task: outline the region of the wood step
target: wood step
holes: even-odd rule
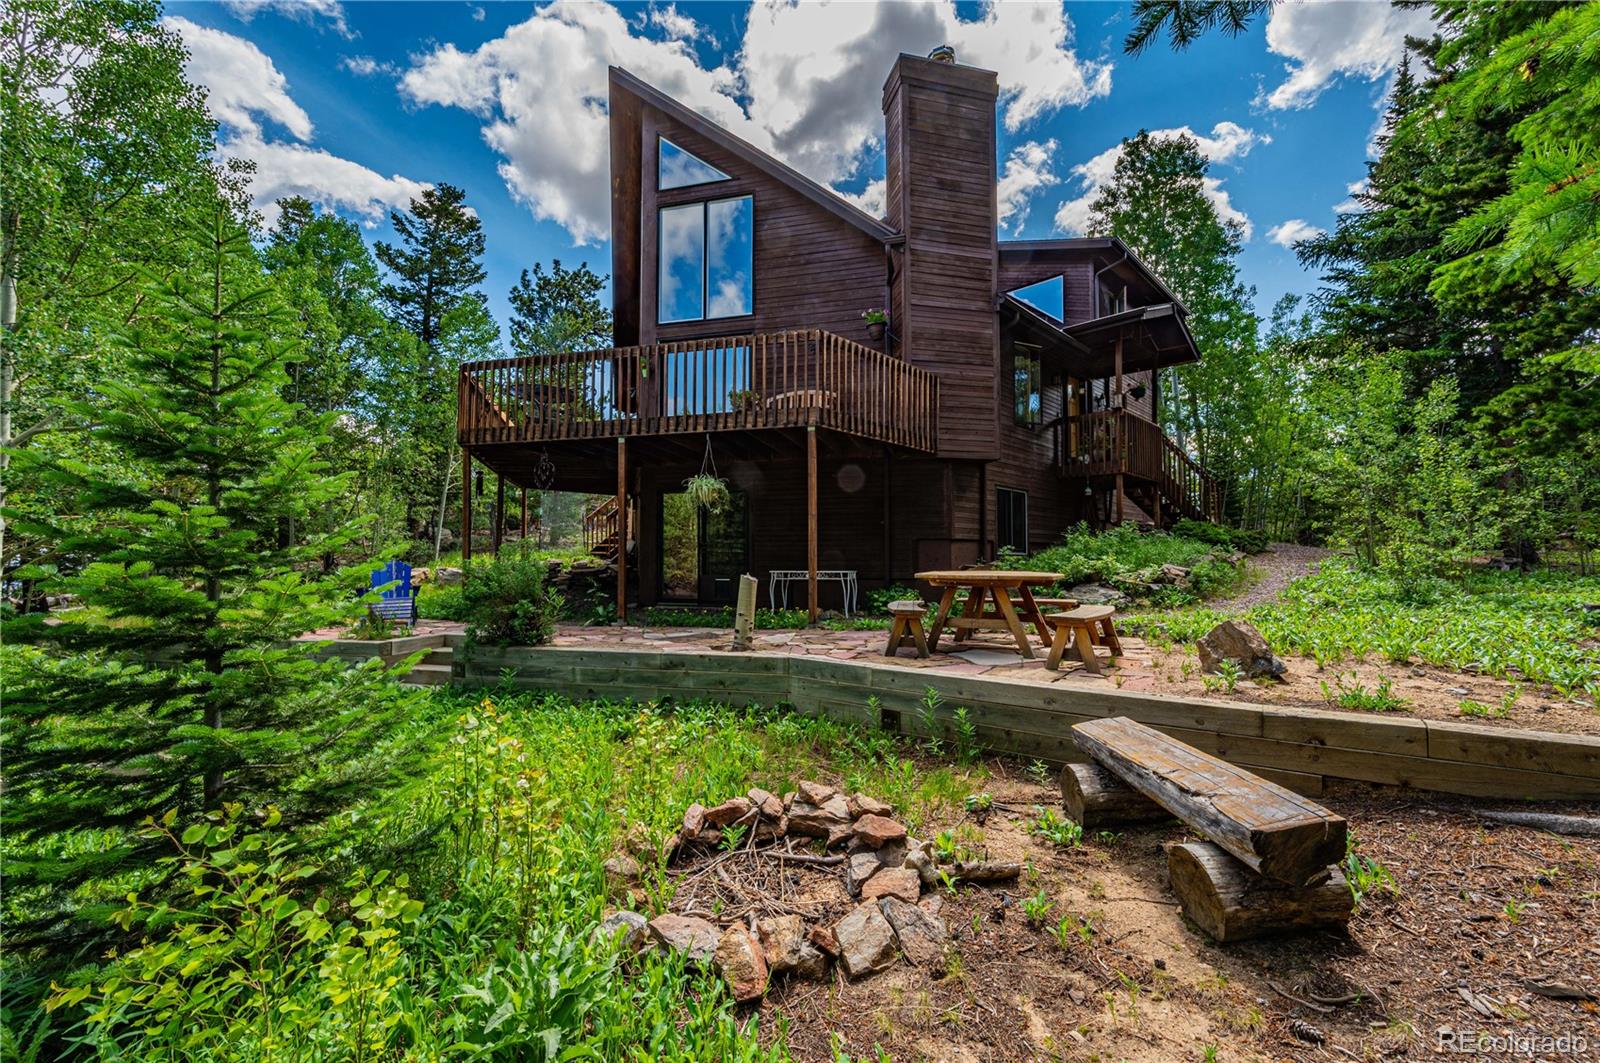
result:
[[[426,686],[441,686],[449,684],[452,670],[450,665],[426,664],[420,664],[415,667],[404,677],[403,681],[413,685]]]
[[[432,649],[419,664],[429,666],[437,665],[450,666],[454,659],[454,652],[450,647]]]
[[[1076,724],[1072,730],[1077,746],[1113,774],[1265,877],[1296,886],[1309,882],[1346,855],[1347,821],[1315,802],[1126,717],[1113,717]]]

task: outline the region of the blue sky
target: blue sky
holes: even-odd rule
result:
[[[1283,4],[1238,39],[1214,34],[1182,54],[1160,45],[1135,58],[1120,52],[1130,20],[1128,3],[1017,3],[994,7],[948,0],[887,4],[686,3],[662,4],[385,3],[330,0],[232,0],[222,3],[172,3],[164,11],[191,50],[190,77],[207,88],[227,154],[256,160],[255,196],[263,207],[278,195],[301,193],[363,223],[371,240],[393,239],[386,213],[429,182],[461,185],[485,225],[490,306],[504,324],[507,292],[523,268],[555,258],[609,273],[605,210],[604,68],[620,64],[870,208],[881,173],[879,91],[893,54],[951,42],[961,60],[1001,71],[1000,155],[1003,237],[1044,238],[1073,231],[1098,175],[1108,173],[1118,141],[1142,128],[1191,131],[1211,158],[1218,212],[1249,227],[1240,266],[1263,314],[1285,293],[1309,294],[1318,280],[1301,269],[1287,244],[1295,234],[1330,228],[1364,166],[1403,33],[1425,31],[1427,15],[1373,3]]]

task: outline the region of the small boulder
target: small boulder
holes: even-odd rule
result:
[[[838,788],[808,780],[798,783],[798,800],[820,807],[839,794]]]
[[[814,837],[830,838],[842,828],[848,834],[851,822],[846,803],[842,797],[836,794],[819,805],[797,799],[789,810],[789,832]]]
[[[1075,600],[1084,605],[1091,604],[1100,604],[1111,605],[1116,608],[1122,608],[1131,603],[1128,596],[1114,588],[1103,584],[1085,583],[1072,587],[1064,596]]]
[[[802,944],[799,962],[792,968],[793,974],[797,977],[809,980],[820,981],[827,977],[829,957],[809,940]]]
[[[620,936],[624,937],[624,947],[629,952],[636,953],[648,947],[650,940],[649,923],[642,914],[633,911],[621,910],[606,916],[598,925],[595,932],[596,937],[609,940]]]
[[[1182,588],[1190,587],[1190,570],[1184,567],[1172,564],[1162,564],[1158,570],[1157,576],[1159,582]]]
[[[713,959],[719,943],[719,933],[717,927],[704,919],[668,913],[657,917],[648,924],[651,935],[663,948],[686,953],[690,960],[703,963]]]
[[[879,906],[893,930],[901,952],[914,964],[928,968],[942,962],[948,934],[944,923],[936,914],[929,913],[914,903],[907,903],[896,898],[885,898],[879,901]]]
[[[839,952],[839,946],[836,936],[831,928],[820,925],[813,925],[806,934],[808,942],[829,956],[837,956]]]
[[[719,828],[742,822],[754,815],[754,804],[746,797],[735,797],[705,811],[704,819],[707,824]]]
[[[849,856],[846,866],[846,886],[852,896],[858,896],[864,884],[883,867],[876,851],[862,851]]]
[[[869,814],[881,816],[890,816],[894,810],[891,805],[861,793],[857,792],[848,799],[848,806],[852,817],[857,818]]]
[[[434,581],[441,585],[456,585],[463,582],[463,572],[460,568],[448,567],[440,567],[434,573]]]
[[[755,839],[761,841],[783,837],[788,831],[789,822],[787,814],[780,813],[776,819],[761,818],[757,822],[755,833]]]
[[[904,839],[907,833],[904,825],[892,819],[876,814],[866,814],[854,822],[854,834],[863,843],[873,848],[879,848]]]
[[[840,962],[849,978],[855,979],[890,966],[895,961],[895,941],[892,928],[876,904],[863,903],[840,920],[832,929],[838,944]]]
[[[934,860],[931,853],[925,845],[918,844],[907,851],[903,863],[903,867],[915,871],[923,885],[932,886],[939,882]]]
[[[751,788],[746,795],[749,800],[759,811],[762,816],[771,820],[778,820],[784,814],[784,806],[781,799],[769,792],[759,788]]]
[[[1285,663],[1273,654],[1265,639],[1253,625],[1241,620],[1226,620],[1216,626],[1198,641],[1197,646],[1202,672],[1215,674],[1223,661],[1232,661],[1247,677],[1263,676],[1280,677],[1288,671]]]
[[[716,942],[714,956],[717,968],[728,985],[736,1001],[746,1002],[758,999],[765,994],[768,978],[768,967],[762,948],[753,935],[741,925],[733,925]]]
[[[783,915],[759,920],[756,925],[756,933],[770,972],[775,974],[794,970],[802,963],[804,950],[808,947],[816,949],[807,942],[805,922],[800,915]]]
[[[683,824],[680,834],[683,841],[692,841],[697,839],[706,826],[706,807],[697,802],[689,805],[684,815]]]
[[[632,857],[624,854],[619,854],[605,861],[603,868],[609,896],[615,896],[627,893],[639,880],[641,872],[639,862]]]
[[[944,902],[943,897],[937,893],[929,893],[921,898],[918,902],[918,907],[928,914],[934,916],[940,915]]]
[[[921,883],[919,875],[913,870],[902,867],[895,869],[883,869],[865,882],[861,888],[861,900],[868,901],[888,897],[894,897],[914,905],[921,895]]]

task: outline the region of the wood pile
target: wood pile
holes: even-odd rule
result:
[[[1061,777],[1064,807],[1086,830],[1111,824],[1177,818],[1207,840],[1168,846],[1169,878],[1186,915],[1217,941],[1226,942],[1280,931],[1342,925],[1351,917],[1352,899],[1338,864],[1346,854],[1347,821],[1317,803],[1128,718],[1114,717],[1075,725],[1074,740],[1097,763],[1067,766]]]

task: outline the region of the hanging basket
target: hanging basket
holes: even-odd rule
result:
[[[690,477],[684,481],[684,492],[693,503],[713,513],[719,512],[728,504],[730,497],[727,482],[722,478],[703,472]]]
[[[726,480],[718,476],[711,445],[711,436],[707,432],[705,452],[700,472],[684,481],[685,494],[694,503],[712,513],[720,512],[729,502],[730,496]]]

